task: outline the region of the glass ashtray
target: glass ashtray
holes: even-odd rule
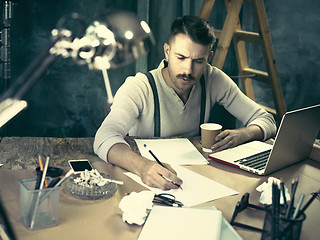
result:
[[[93,200],[104,199],[109,198],[114,195],[118,188],[117,184],[112,182],[108,182],[102,186],[97,186],[97,185],[89,187],[77,184],[74,180],[75,179],[80,176],[78,175],[80,174],[73,174],[66,183],[66,187],[69,192],[75,197],[84,200]],[[109,179],[113,179],[112,177],[107,174],[101,173],[101,177]]]

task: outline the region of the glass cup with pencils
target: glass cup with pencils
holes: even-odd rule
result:
[[[64,178],[57,177],[53,179],[47,175],[49,167],[49,157],[46,158],[45,164],[43,164],[41,156],[39,154],[39,169],[37,172],[37,178],[25,179],[19,179],[20,189],[20,215],[22,223],[29,229],[32,230],[56,226],[58,224],[59,192],[60,187],[63,181],[73,173],[73,171],[69,171]]]
[[[313,201],[314,199],[318,197],[320,192],[316,192],[312,193],[312,197],[303,205],[303,201],[305,196],[304,194],[300,194],[299,198],[296,205],[294,205],[295,199],[295,195],[298,183],[298,178],[292,181],[290,201],[287,202],[285,198],[283,182],[281,180],[280,186],[275,183],[272,186],[272,204],[266,208],[266,212],[262,235],[261,239],[265,240],[270,239],[299,240],[303,223],[306,218],[305,211]],[[280,205],[280,200],[281,192],[283,197],[284,201],[283,205]]]
[[[60,186],[54,186],[53,188],[49,188],[35,189],[36,182],[36,178],[29,179],[19,179],[20,189],[20,215],[22,223],[29,229],[33,230],[56,226],[58,223],[59,196],[59,192]],[[45,179],[50,182],[50,178]]]

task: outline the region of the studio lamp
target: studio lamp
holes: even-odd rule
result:
[[[112,105],[113,97],[107,72],[108,69],[113,69],[121,67],[134,61],[145,54],[151,49],[155,42],[151,31],[147,23],[138,19],[135,14],[128,12],[114,12],[95,20],[88,26],[80,29],[79,33],[76,37],[74,31],[66,27],[71,20],[77,21],[81,27],[84,22],[79,14],[73,13],[68,17],[64,17],[59,20],[55,29],[51,31],[52,40],[42,52],[4,93],[0,98],[0,127],[2,126],[22,110],[27,107],[27,102],[22,99],[29,90],[33,87],[40,77],[56,59],[57,57],[72,58],[75,63],[81,65],[86,65],[92,70],[101,70],[103,76],[107,94],[108,104]]]

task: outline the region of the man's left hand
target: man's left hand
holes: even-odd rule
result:
[[[210,148],[214,151],[212,152],[217,152],[226,149],[238,146],[238,145],[249,141],[256,140],[262,140],[263,138],[263,133],[261,129],[256,125],[252,125],[248,127],[231,130],[225,130],[221,132],[221,133],[217,135],[215,140],[218,141]]]

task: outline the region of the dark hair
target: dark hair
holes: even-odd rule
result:
[[[204,45],[211,45],[211,48],[212,47],[216,40],[216,38],[214,34],[214,29],[211,24],[207,21],[199,17],[195,16],[185,15],[187,16],[180,17],[178,18],[172,23],[169,36],[169,44],[173,40],[176,35],[180,33],[188,35],[191,39],[193,41],[199,44]]]

